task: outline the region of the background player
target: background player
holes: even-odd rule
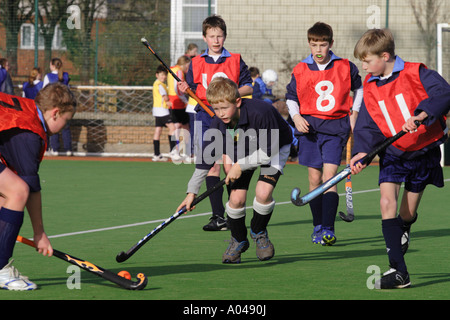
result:
[[[172,121],[169,109],[171,105],[166,84],[167,76],[168,72],[163,65],[158,65],[155,73],[156,79],[153,84],[153,105],[152,112],[155,119],[155,128],[153,140],[154,152],[153,161],[165,161],[166,159],[160,154],[160,139],[163,127],[166,126],[169,130],[169,134],[168,138],[171,151],[175,146],[175,136],[174,138],[175,127]]]
[[[50,68],[51,72],[46,74],[43,81],[43,87],[51,83],[59,82],[64,84],[68,86],[70,81],[69,74],[62,69],[63,65],[61,58],[53,58],[50,63]],[[67,155],[72,155],[72,137],[69,122],[61,133],[63,144],[64,149]],[[60,146],[60,136],[58,132],[50,137],[50,146],[53,152],[58,153]]]

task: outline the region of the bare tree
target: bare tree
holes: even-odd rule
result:
[[[107,4],[107,0],[77,0],[77,1],[72,2],[80,8],[80,29],[69,29],[63,26],[61,29],[69,57],[74,63],[78,67],[81,83],[89,83],[89,81],[92,76],[92,70],[95,65],[94,60],[94,39],[93,34],[95,31],[95,23]]]
[[[44,58],[45,64],[44,63],[45,68],[49,68],[49,64],[52,57],[52,44],[56,28],[56,26],[62,22],[63,18],[67,17],[67,7],[74,3],[74,0],[50,0],[44,1],[40,0],[39,4],[42,14],[39,15],[40,27],[40,31],[44,38],[45,50]]]
[[[17,57],[18,41],[21,25],[25,22],[29,21],[33,13],[29,1],[13,0],[0,0],[0,21],[5,25],[6,33],[6,57],[9,61],[12,73],[14,75],[17,71]]]
[[[435,68],[435,59],[434,51],[436,47],[436,24],[442,19],[446,20],[445,14],[441,14],[440,10],[445,0],[410,0],[410,3],[415,19],[420,31],[426,47],[427,53],[426,64],[430,67]]]

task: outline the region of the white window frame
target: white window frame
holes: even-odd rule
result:
[[[20,49],[29,50],[35,50],[34,40],[35,32],[34,28],[34,24],[28,23],[22,23],[20,30]],[[52,50],[65,50],[67,49],[65,45],[62,45],[63,42],[62,36],[62,32],[59,24],[55,26],[55,30],[54,35],[52,41]],[[39,38],[38,50],[44,50],[45,46],[44,45],[44,37],[40,33]],[[30,36],[31,43],[24,43],[25,28],[29,28]]]
[[[170,46],[170,51],[171,65],[175,64],[178,58],[184,54],[186,50],[186,39],[200,40],[203,41],[202,32],[201,30],[197,32],[187,32],[183,30],[183,9],[186,7],[200,7],[204,8],[205,5],[197,5],[185,4],[185,0],[171,0],[171,23]],[[215,14],[217,11],[217,0],[212,0],[211,14]],[[206,1],[206,7],[208,5]]]

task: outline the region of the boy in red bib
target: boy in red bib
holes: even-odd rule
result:
[[[362,99],[362,84],[357,67],[347,59],[339,58],[330,50],[333,44],[333,32],[331,26],[324,23],[318,22],[308,30],[308,40],[311,51],[311,55],[296,66],[293,70],[291,80],[287,87],[286,99],[290,115],[294,122],[296,128],[300,133],[298,163],[308,167],[309,190],[313,190],[335,175],[340,164],[343,150],[351,131],[350,112],[352,105],[350,91],[354,91],[353,115],[356,116]],[[325,193],[310,202],[314,228],[311,236],[313,244],[332,245],[336,240],[334,226],[339,200],[336,185]]]
[[[404,257],[409,244],[409,235],[411,224],[417,220],[417,209],[425,188],[428,184],[443,187],[443,172],[440,164],[441,154],[439,145],[447,139],[445,116],[450,110],[450,86],[437,72],[427,69],[423,64],[406,62],[396,55],[394,38],[389,30],[372,29],[366,32],[357,43],[354,52],[355,56],[363,62],[362,68],[369,73],[364,82],[364,99],[354,130],[355,143],[353,150],[354,156],[351,161],[352,173],[357,175],[364,167],[358,161],[378,144],[401,130],[410,132],[389,146],[384,153],[380,154],[380,171],[379,175],[380,195],[380,206],[382,218],[382,230],[388,253],[390,268],[375,284],[375,288],[382,289],[405,288],[410,286],[410,280]],[[397,216],[398,196],[402,182],[405,188]],[[423,124],[418,127],[413,122],[417,120]]]
[[[213,111],[208,102],[206,96],[206,91],[210,82],[216,77],[220,76],[230,79],[238,85],[240,95],[243,96],[251,95],[253,91],[251,76],[247,66],[243,60],[240,54],[228,52],[224,47],[224,43],[227,35],[227,29],[225,21],[219,15],[212,15],[204,20],[202,26],[203,38],[208,47],[206,51],[202,54],[193,58],[186,75],[186,82],[179,83],[180,89],[184,93],[189,86],[194,91],[197,96]],[[210,195],[210,199],[212,210],[212,216],[209,223],[203,227],[203,230],[208,231],[226,230],[226,220],[224,216],[225,210],[222,199],[223,195],[223,189]],[[209,127],[212,119],[203,109],[198,106],[196,107],[195,134],[199,140],[199,151],[202,149],[203,135]],[[216,164],[211,168],[205,181],[207,188],[211,188],[220,181],[220,165]]]
[[[76,101],[66,84],[55,83],[47,86],[38,93],[34,101],[33,100],[0,93],[0,235],[0,288],[11,290],[32,290],[36,288],[35,284],[22,275],[13,267],[11,258],[18,234],[23,222],[25,206],[29,214],[34,233],[34,240],[37,250],[44,255],[52,255],[53,249],[43,227],[40,178],[38,174],[39,166],[47,146],[47,136],[60,132],[75,113]]]

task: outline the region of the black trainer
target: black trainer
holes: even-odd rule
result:
[[[409,288],[411,284],[410,280],[409,275],[408,273],[404,274],[400,272],[393,268],[392,267],[389,271],[385,272],[381,278],[375,282],[375,289],[390,289]]]
[[[203,230],[206,231],[221,231],[228,230],[227,225],[227,220],[219,216],[213,216],[210,218],[210,222],[204,226],[203,225]]]

